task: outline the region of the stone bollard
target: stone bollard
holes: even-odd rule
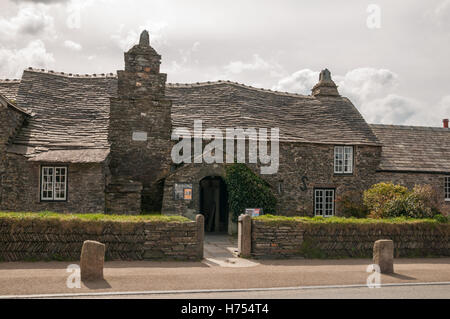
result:
[[[378,240],[374,242],[373,253],[373,263],[379,265],[381,273],[394,273],[394,245],[392,240]]]
[[[198,257],[199,259],[203,259],[204,247],[204,217],[202,214],[198,214],[196,215],[197,231],[197,235],[198,253]]]
[[[244,214],[239,216],[238,221],[238,252],[240,257],[250,257],[251,255],[251,217],[248,215],[244,215]]]
[[[88,281],[103,280],[103,272],[105,252],[105,245],[99,242],[95,241],[88,240],[84,242],[82,248],[80,262],[81,280]]]

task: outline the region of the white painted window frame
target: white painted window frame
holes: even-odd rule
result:
[[[335,146],[334,151],[334,173],[337,174],[352,174],[353,172],[353,146]]]
[[[67,201],[67,166],[54,166],[46,165],[41,167],[41,178],[40,201]],[[44,196],[44,191],[51,191],[51,196]],[[57,183],[57,177],[59,177],[59,181]],[[61,192],[63,196],[61,198]]]
[[[335,210],[335,189],[329,188],[319,188],[314,190],[314,212],[315,216],[331,217],[334,216]]]
[[[444,181],[444,195],[445,201],[450,201],[450,176],[445,176]]]

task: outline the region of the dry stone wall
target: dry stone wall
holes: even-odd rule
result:
[[[297,222],[268,222],[257,220],[252,220],[252,257],[287,258],[291,257],[324,258],[359,257],[371,258],[374,242],[380,239],[390,239],[394,241],[395,257],[416,257],[439,256],[450,256],[450,224],[405,223],[401,224],[376,223],[370,224],[313,224]]]
[[[191,260],[199,259],[199,244],[197,234],[197,224],[193,222],[142,222],[138,223],[112,222],[91,222],[75,220],[63,221],[48,219],[30,219],[0,218],[0,261],[65,260],[79,260],[83,243],[86,240],[98,241],[106,245],[106,260],[156,260],[160,259]]]

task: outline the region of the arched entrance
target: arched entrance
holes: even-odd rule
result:
[[[209,176],[204,178],[200,182],[200,211],[205,217],[205,232],[228,232],[228,202],[226,185],[223,179],[217,176]]]

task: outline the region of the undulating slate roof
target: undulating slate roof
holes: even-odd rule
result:
[[[411,126],[389,125],[381,125],[371,125],[372,129],[382,144],[382,158],[380,168],[381,170],[404,171],[450,172],[450,129],[442,128]]]
[[[6,80],[0,80],[0,94],[4,96],[8,99],[13,101],[16,99],[19,88],[20,82],[20,80],[16,79],[8,79]]]
[[[114,75],[88,76],[73,76],[33,70],[25,70],[15,99],[17,105],[27,110],[31,115],[26,126],[23,126],[14,140],[14,145],[9,146],[9,151],[24,154],[31,159],[39,154],[39,158],[44,161],[52,161],[56,155],[60,157],[65,154],[57,154],[46,151],[53,150],[77,150],[79,154],[98,162],[100,156],[96,150],[100,149],[109,150],[108,135],[110,97],[115,95],[117,91],[117,81]],[[83,150],[92,150],[92,152],[80,152]]]
[[[280,141],[286,141],[314,143],[383,145],[381,170],[450,171],[450,129],[383,125],[368,125],[348,99],[341,97],[314,97],[259,89],[227,81],[190,84],[167,84],[166,95],[173,101],[172,114],[173,127],[193,127],[194,120],[203,119],[203,128],[214,127],[223,129],[229,127],[280,128]],[[108,135],[110,97],[117,95],[117,77],[112,74],[90,75],[78,75],[49,72],[42,70],[26,70],[21,80],[0,81],[0,93],[31,114],[27,125],[21,129],[8,151],[26,155],[33,161],[101,162],[107,157],[109,150]]]
[[[347,98],[337,97],[316,97],[259,89],[236,83],[219,81],[215,82],[182,85],[168,84],[166,90],[166,95],[173,101],[172,112],[173,127],[185,127],[192,128],[195,120],[199,119],[203,120],[203,128],[213,127],[223,129],[227,127],[258,128],[280,128],[280,141],[287,141],[334,144],[378,144],[376,138],[359,112]]]

